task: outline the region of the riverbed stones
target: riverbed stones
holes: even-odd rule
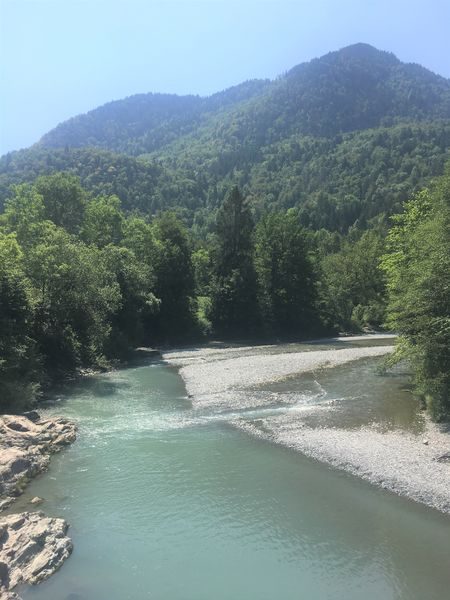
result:
[[[436,461],[442,463],[450,463],[450,452],[447,452],[441,455],[436,458]]]
[[[68,525],[63,519],[47,517],[41,512],[27,512],[0,517],[0,598],[5,594],[21,583],[35,584],[47,578],[61,567],[72,551],[72,542],[67,536]]]
[[[147,347],[139,347],[134,349],[134,353],[133,353],[135,358],[160,358],[161,354],[159,350],[153,348]]]
[[[254,386],[260,386],[319,369],[335,367],[358,359],[385,355],[393,351],[393,346],[381,346],[335,349],[305,352],[301,346],[285,344],[277,346],[266,346],[218,349],[209,347],[201,349],[164,352],[163,357],[168,363],[180,368],[180,373],[186,385],[187,392],[196,408],[210,408],[214,406],[225,408],[236,408],[255,407],[254,400],[248,393],[248,389]],[[260,398],[263,403],[273,401],[268,396],[266,399]]]

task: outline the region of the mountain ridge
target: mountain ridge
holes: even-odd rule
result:
[[[69,146],[73,147],[92,146],[136,156],[161,150],[178,138],[194,133],[196,128],[214,121],[217,116],[229,115],[231,119],[239,117],[243,111],[253,113],[251,117],[260,121],[283,121],[290,131],[317,136],[327,136],[383,125],[383,119],[401,119],[450,118],[450,81],[414,63],[402,63],[394,54],[379,50],[367,44],[357,43],[296,66],[274,80],[251,80],[205,97],[154,93],[133,95],[121,100],[115,100],[62,123],[43,136],[38,144],[47,147]],[[268,129],[268,123],[257,125]]]
[[[302,224],[312,229],[322,228],[344,232],[354,224],[363,227],[402,209],[402,202],[443,173],[445,163],[450,157],[450,81],[418,65],[403,63],[394,55],[365,44],[356,44],[301,64],[274,80],[251,80],[207,97],[154,94],[141,94],[109,103],[59,125],[32,147],[0,158],[0,207],[8,196],[11,184],[34,181],[39,175],[65,171],[78,176],[86,189],[93,194],[117,194],[125,210],[136,210],[151,215],[168,208],[176,210],[186,223],[204,236],[213,230],[216,211],[229,186],[238,184],[245,194],[253,196],[254,213],[257,219],[266,212],[296,208]]]

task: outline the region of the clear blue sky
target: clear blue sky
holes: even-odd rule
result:
[[[450,77],[450,0],[241,0],[178,0],[0,0],[0,153],[28,146],[59,122],[111,100],[142,92],[194,93],[206,95],[252,78],[272,78],[299,63],[355,42],[367,42],[381,49],[392,51],[403,61],[417,62],[446,77]]]

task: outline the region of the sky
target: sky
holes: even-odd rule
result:
[[[450,0],[239,0],[38,0],[0,0],[0,155],[34,144],[46,132],[62,121],[112,100],[143,92],[158,92],[207,95],[252,78],[274,78],[298,64],[353,43],[364,42],[392,52],[405,62],[416,62],[450,79]]]

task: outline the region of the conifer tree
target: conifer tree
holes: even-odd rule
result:
[[[211,318],[214,331],[222,336],[231,337],[238,337],[250,335],[255,333],[258,325],[258,311],[256,275],[253,262],[253,232],[254,226],[248,200],[243,197],[236,185],[230,191],[225,198],[217,216],[216,231],[217,236],[214,260],[215,269],[212,286],[212,301]]]

